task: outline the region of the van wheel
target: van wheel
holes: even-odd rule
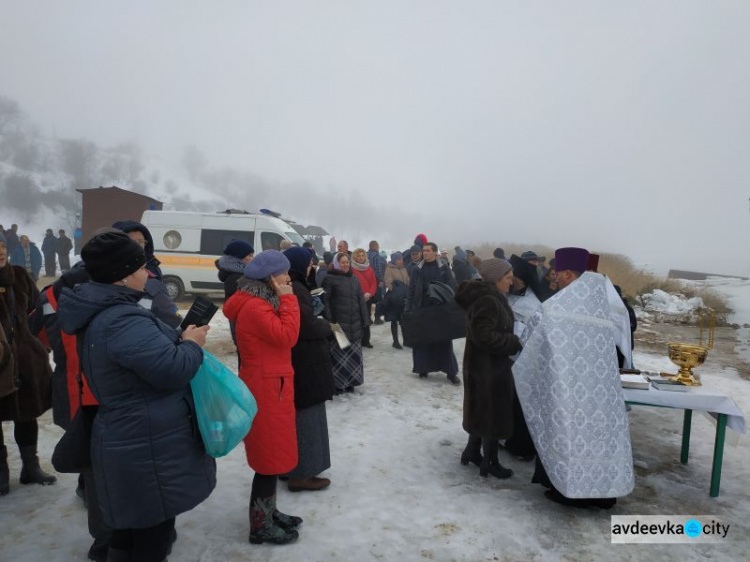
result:
[[[179,278],[171,276],[163,277],[163,282],[165,286],[170,297],[173,301],[177,301],[183,298],[185,291],[184,286],[182,282]]]

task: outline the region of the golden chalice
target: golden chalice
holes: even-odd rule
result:
[[[708,349],[702,346],[675,342],[670,342],[668,345],[669,357],[671,361],[680,367],[677,375],[671,377],[671,380],[690,386],[700,386],[701,382],[696,380],[692,372],[692,368],[702,365],[706,360]]]

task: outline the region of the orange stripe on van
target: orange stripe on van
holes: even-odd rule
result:
[[[207,269],[216,270],[215,258],[210,258],[186,256],[176,256],[170,255],[158,254],[155,256],[161,263],[161,265],[173,268]]]

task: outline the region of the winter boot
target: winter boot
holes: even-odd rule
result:
[[[9,467],[7,461],[7,448],[4,446],[0,446],[0,496],[9,494]]]
[[[276,495],[272,496],[273,505],[273,521],[279,526],[287,530],[292,530],[297,528],[303,523],[303,519],[299,517],[285,514],[279,511],[276,504]]]
[[[461,464],[465,466],[471,462],[477,466],[481,466],[483,459],[481,452],[482,441],[481,438],[470,435],[468,439],[468,442],[464,450],[461,455]]]
[[[512,470],[504,467],[500,464],[497,457],[498,447],[497,439],[483,439],[482,444],[484,452],[484,457],[480,466],[480,476],[485,477],[490,474],[500,479],[505,479],[510,478],[513,474]]]
[[[45,485],[50,485],[56,483],[56,477],[46,473],[41,469],[37,455],[37,449],[35,445],[19,447],[22,460],[22,468],[20,476],[20,484],[31,484],[35,483]]]
[[[278,525],[274,520],[274,513],[275,495],[264,498],[251,498],[250,511],[250,527],[249,542],[253,544],[271,543],[274,544],[287,544],[296,540],[299,536],[298,532],[293,529],[286,529]]]
[[[309,478],[290,478],[288,482],[288,487],[290,492],[311,491],[318,491],[327,488],[330,484],[330,480],[326,478],[311,477]]]
[[[88,559],[95,562],[107,562],[109,559],[109,541],[104,539],[104,541],[97,539],[91,546],[88,552]]]

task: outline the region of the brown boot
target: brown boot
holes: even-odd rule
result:
[[[311,477],[309,478],[289,478],[288,483],[288,488],[290,492],[309,491],[318,491],[328,487],[331,482],[328,478]]]

